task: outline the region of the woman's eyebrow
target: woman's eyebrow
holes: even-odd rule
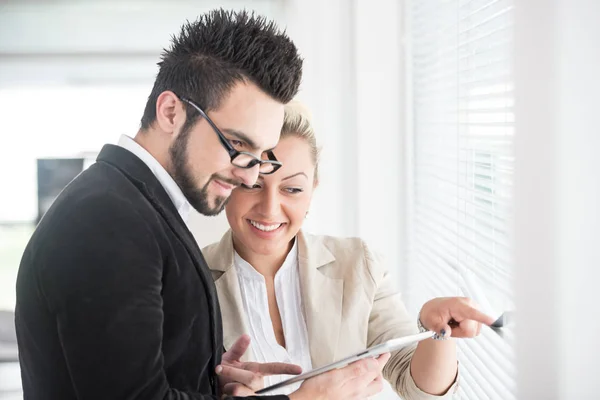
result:
[[[282,181],[287,180],[299,175],[304,175],[308,180],[308,176],[303,172],[300,172],[293,174],[282,179]]]

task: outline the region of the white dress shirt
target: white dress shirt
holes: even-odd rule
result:
[[[234,257],[234,263],[238,274],[241,293],[244,308],[247,318],[252,349],[257,362],[285,362],[300,365],[304,373],[311,370],[312,366],[306,325],[301,296],[299,273],[297,240],[281,267],[276,274],[274,282],[275,293],[284,332],[286,349],[277,343],[269,311],[265,278],[235,252]],[[265,386],[269,386],[289,378],[289,375],[265,376]],[[297,383],[268,394],[288,394],[296,390],[301,384]]]
[[[187,224],[191,207],[180,188],[170,175],[164,168],[149,152],[127,135],[121,135],[118,145],[134,154],[146,164],[161,184],[174,204],[183,221]]]

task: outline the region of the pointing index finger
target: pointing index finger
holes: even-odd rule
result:
[[[475,308],[469,306],[469,307],[462,312],[464,318],[482,323],[489,326],[495,322],[495,318],[488,315]]]

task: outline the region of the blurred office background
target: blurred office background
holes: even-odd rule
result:
[[[484,328],[481,337],[460,343],[460,388],[457,399],[590,399],[598,397],[599,320],[595,297],[600,265],[600,129],[600,45],[600,2],[593,0],[165,0],[2,0],[0,10],[0,399],[22,399],[13,325],[16,276],[21,253],[38,220],[64,185],[93,162],[103,143],[116,143],[120,134],[135,135],[155,75],[158,56],[183,21],[215,7],[252,9],[278,21],[295,41],[306,61],[300,98],[312,109],[322,148],[321,179],[306,226],[313,233],[363,237],[383,255],[410,311],[416,316],[421,305],[430,297],[462,295],[473,297],[487,313],[515,312],[502,334]],[[201,246],[218,240],[228,226],[223,216],[208,218],[195,215],[191,226]],[[388,388],[379,399],[397,398]]]

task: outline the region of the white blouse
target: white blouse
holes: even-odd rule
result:
[[[311,371],[312,367],[306,324],[301,296],[299,273],[297,241],[295,241],[282,266],[276,274],[274,281],[275,294],[281,318],[287,349],[277,343],[269,312],[266,283],[263,276],[235,252],[234,257],[234,263],[237,271],[244,309],[247,319],[252,349],[257,362],[283,362],[296,364],[302,367],[303,372]],[[265,376],[265,387],[275,384],[289,378],[289,375]],[[301,384],[297,383],[280,389],[268,394],[288,394],[296,390]]]

